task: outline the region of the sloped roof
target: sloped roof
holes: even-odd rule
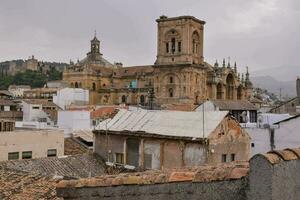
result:
[[[95,154],[83,154],[79,155],[60,157],[53,157],[33,159],[20,160],[16,160],[6,161],[0,162],[0,168],[4,168],[14,170],[36,173],[40,174],[44,176],[52,176],[56,175],[60,176],[76,178],[86,178],[90,176],[97,176],[105,174],[105,163]]]
[[[156,110],[145,110],[141,109],[132,111],[121,109],[112,119],[106,120],[100,123],[96,130],[106,130],[106,126],[109,131],[129,131],[136,132],[141,131],[146,133],[167,136],[183,137],[202,138],[207,138],[210,134],[220,123],[228,113],[227,111],[212,111],[204,113],[204,122],[203,119],[203,113],[197,112],[169,111],[164,110],[160,111]]]
[[[256,106],[249,102],[250,101],[244,100],[211,100],[213,104],[217,106],[221,110],[257,110]]]
[[[59,179],[54,179],[50,177],[46,177],[41,175],[37,173],[27,172],[16,170],[4,168],[0,167],[0,199],[40,199],[51,199],[55,200],[62,199],[57,197],[56,192],[56,185]]]

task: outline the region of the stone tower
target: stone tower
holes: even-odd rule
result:
[[[155,63],[157,65],[183,64],[203,64],[203,42],[204,26],[205,22],[191,16],[182,16],[169,18],[165,16],[161,16],[157,21],[158,28],[157,49],[157,59]]]
[[[89,60],[96,61],[101,60],[102,54],[100,52],[100,41],[96,38],[96,32],[94,38],[89,42],[91,43],[90,52],[86,54],[89,58]]]

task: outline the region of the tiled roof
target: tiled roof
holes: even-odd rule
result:
[[[9,199],[13,200],[18,199],[24,199],[28,200],[32,199],[51,199],[55,200],[62,199],[57,197],[55,188],[58,181],[54,179],[40,175],[41,174],[8,169],[0,167],[0,199]]]
[[[96,129],[102,131],[108,129],[109,131],[120,132],[124,131],[137,132],[168,137],[175,137],[198,138],[207,138],[220,123],[225,117],[228,113],[228,111],[215,111],[205,112],[203,120],[203,114],[199,112],[192,112],[157,110],[148,110],[140,109],[131,111],[122,109],[115,115],[114,119],[102,121]]]
[[[281,150],[277,150],[271,151],[265,154],[258,154],[252,157],[251,159],[254,159],[252,158],[262,156],[265,158],[273,165],[275,164],[279,164],[280,162],[287,161],[295,160],[300,159],[300,150],[299,148],[291,149],[287,148],[289,149]]]
[[[43,106],[54,107],[58,107],[55,103],[51,102],[46,99],[24,99],[23,101],[27,103],[28,104],[39,104]]]
[[[64,155],[75,155],[84,154],[88,152],[88,149],[84,146],[75,141],[73,138],[65,138],[64,141]]]
[[[253,104],[246,100],[211,100],[213,104],[220,108],[220,110],[257,110],[257,109]]]
[[[104,119],[111,118],[115,115],[112,114],[116,114],[117,111],[116,110],[117,106],[111,106],[109,107],[102,107],[98,108],[95,110],[91,112],[91,118],[94,119]]]
[[[0,105],[5,106],[17,106],[17,105],[14,101],[6,99],[0,99]]]
[[[105,164],[99,156],[95,154],[85,154],[83,155],[66,156],[60,158],[54,157],[34,159],[22,160],[8,161],[0,162],[0,167],[9,169],[14,170],[24,171],[37,173],[46,176],[55,175],[67,177],[78,178],[84,178],[102,175],[105,174]]]
[[[228,180],[239,179],[248,175],[249,169],[249,162],[232,162],[230,163],[223,163],[215,165],[207,165],[191,168],[185,168],[169,170],[161,170],[163,171],[156,170],[134,173],[126,173],[115,175],[109,175],[96,177],[88,179],[70,180],[63,180],[58,183],[57,188],[64,188],[97,187],[113,186],[124,185],[141,185],[158,184],[174,182],[210,182],[215,181]]]

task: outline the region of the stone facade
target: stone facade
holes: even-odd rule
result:
[[[91,49],[86,58],[76,63],[71,63],[69,68],[63,72],[63,79],[68,82],[71,87],[79,88],[85,88],[91,90],[90,101],[91,104],[118,104],[123,103],[137,105],[135,104],[147,105],[150,91],[154,91],[155,100],[157,105],[176,104],[199,104],[208,99],[247,99],[251,97],[252,93],[252,83],[250,82],[248,70],[245,76],[240,77],[237,71],[237,67],[236,63],[232,66],[224,60],[221,67],[217,61],[213,66],[205,62],[203,54],[204,50],[203,42],[204,28],[205,22],[191,16],[183,16],[170,18],[163,16],[156,20],[158,25],[157,58],[154,65],[130,67],[123,67],[121,63],[112,64],[103,58],[100,48],[100,42],[95,36],[91,43]]]

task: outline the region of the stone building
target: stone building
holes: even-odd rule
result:
[[[205,112],[204,114],[197,112],[167,111],[156,111],[139,109],[134,111],[121,110],[111,119],[101,122],[94,132],[94,152],[98,154],[109,162],[123,165],[123,164],[145,169],[158,169],[193,166],[197,166],[209,163],[213,163],[228,162],[238,160],[248,160],[250,152],[250,138],[246,132],[242,129],[237,121],[229,116],[227,116],[228,112],[224,111]]]
[[[90,90],[90,103],[109,104],[118,104],[122,103],[131,104],[147,104],[149,100],[149,92],[154,90],[155,100],[157,105],[175,104],[198,104],[207,99],[247,99],[251,97],[252,91],[252,84],[249,78],[248,69],[245,75],[240,76],[237,71],[237,67],[236,63],[232,66],[229,62],[226,64],[224,59],[221,65],[216,61],[213,66],[204,61],[204,22],[192,16],[182,16],[169,18],[165,16],[162,16],[156,20],[158,29],[157,44],[157,58],[154,65],[129,67],[123,67],[121,63],[111,63],[104,59],[103,55],[100,51],[100,42],[96,36],[91,41],[91,50],[83,60],[71,64],[63,73],[63,80],[67,81],[71,87],[82,87]]]

